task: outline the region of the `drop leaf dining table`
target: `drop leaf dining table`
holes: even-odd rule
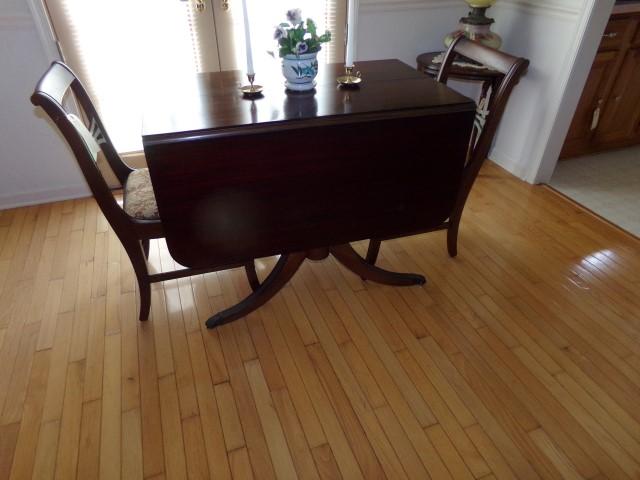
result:
[[[350,246],[350,242],[371,238],[394,238],[427,231],[443,223],[451,211],[460,183],[475,112],[475,102],[394,59],[358,62],[363,79],[358,89],[341,89],[334,80],[344,70],[341,64],[322,65],[315,90],[307,93],[286,93],[280,76],[261,81],[265,87],[263,96],[251,100],[242,97],[239,88],[243,81],[240,71],[197,74],[185,81],[161,88],[144,112],[143,144],[169,252],[180,265],[195,268],[210,268],[241,264],[257,258],[280,255],[279,260],[264,281],[243,301],[210,317],[206,325],[211,328],[244,316],[265,303],[285,285],[306,258],[320,260],[330,255],[365,280],[394,285],[424,284],[423,275],[391,272],[369,264]]]

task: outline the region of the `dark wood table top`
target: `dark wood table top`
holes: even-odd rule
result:
[[[246,77],[238,71],[231,71],[199,74],[186,83],[162,85],[145,112],[143,127],[143,142],[147,145],[158,142],[202,135],[245,133],[273,128],[285,128],[287,123],[295,122],[295,128],[330,123],[353,122],[356,115],[361,120],[424,114],[425,109],[432,113],[474,110],[475,106],[472,100],[431,80],[399,60],[360,61],[356,66],[362,73],[363,81],[359,89],[349,90],[338,88],[335,78],[343,72],[343,64],[321,65],[315,90],[308,93],[285,92],[284,80],[278,68],[266,76],[258,74],[255,82],[265,86],[263,97],[251,101],[244,99],[239,91],[239,86],[246,83]]]

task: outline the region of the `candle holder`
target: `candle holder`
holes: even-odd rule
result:
[[[350,88],[357,88],[362,81],[361,74],[358,70],[354,74],[354,65],[350,66],[345,66],[345,75],[337,77],[337,81],[341,87]]]
[[[249,98],[254,98],[262,95],[263,87],[260,85],[255,85],[254,82],[255,78],[255,74],[246,74],[249,81],[249,85],[245,85],[240,88],[242,92],[244,97]]]

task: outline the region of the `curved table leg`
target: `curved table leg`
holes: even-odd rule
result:
[[[239,303],[210,317],[206,322],[207,328],[213,328],[227,323],[247,315],[264,304],[276,294],[290,279],[298,269],[306,257],[306,252],[299,252],[281,256],[276,265],[262,284],[247,297]]]
[[[344,244],[330,247],[330,253],[334,255],[341,264],[358,275],[365,280],[368,280],[383,284],[400,286],[419,285],[425,284],[426,280],[424,276],[417,274],[391,272],[370,264],[353,249],[350,244]]]
[[[366,256],[366,262],[374,266],[378,257],[381,244],[381,241],[376,239],[370,239],[368,248]]]
[[[246,263],[244,267],[247,278],[252,290],[254,291],[258,289],[261,285],[256,271],[255,264],[255,260],[250,262]]]

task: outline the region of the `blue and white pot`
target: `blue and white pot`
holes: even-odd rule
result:
[[[286,80],[285,85],[287,89],[295,91],[305,91],[313,89],[316,85],[315,78],[318,72],[317,52],[298,55],[291,54],[287,55],[282,58],[282,68],[283,74]]]

